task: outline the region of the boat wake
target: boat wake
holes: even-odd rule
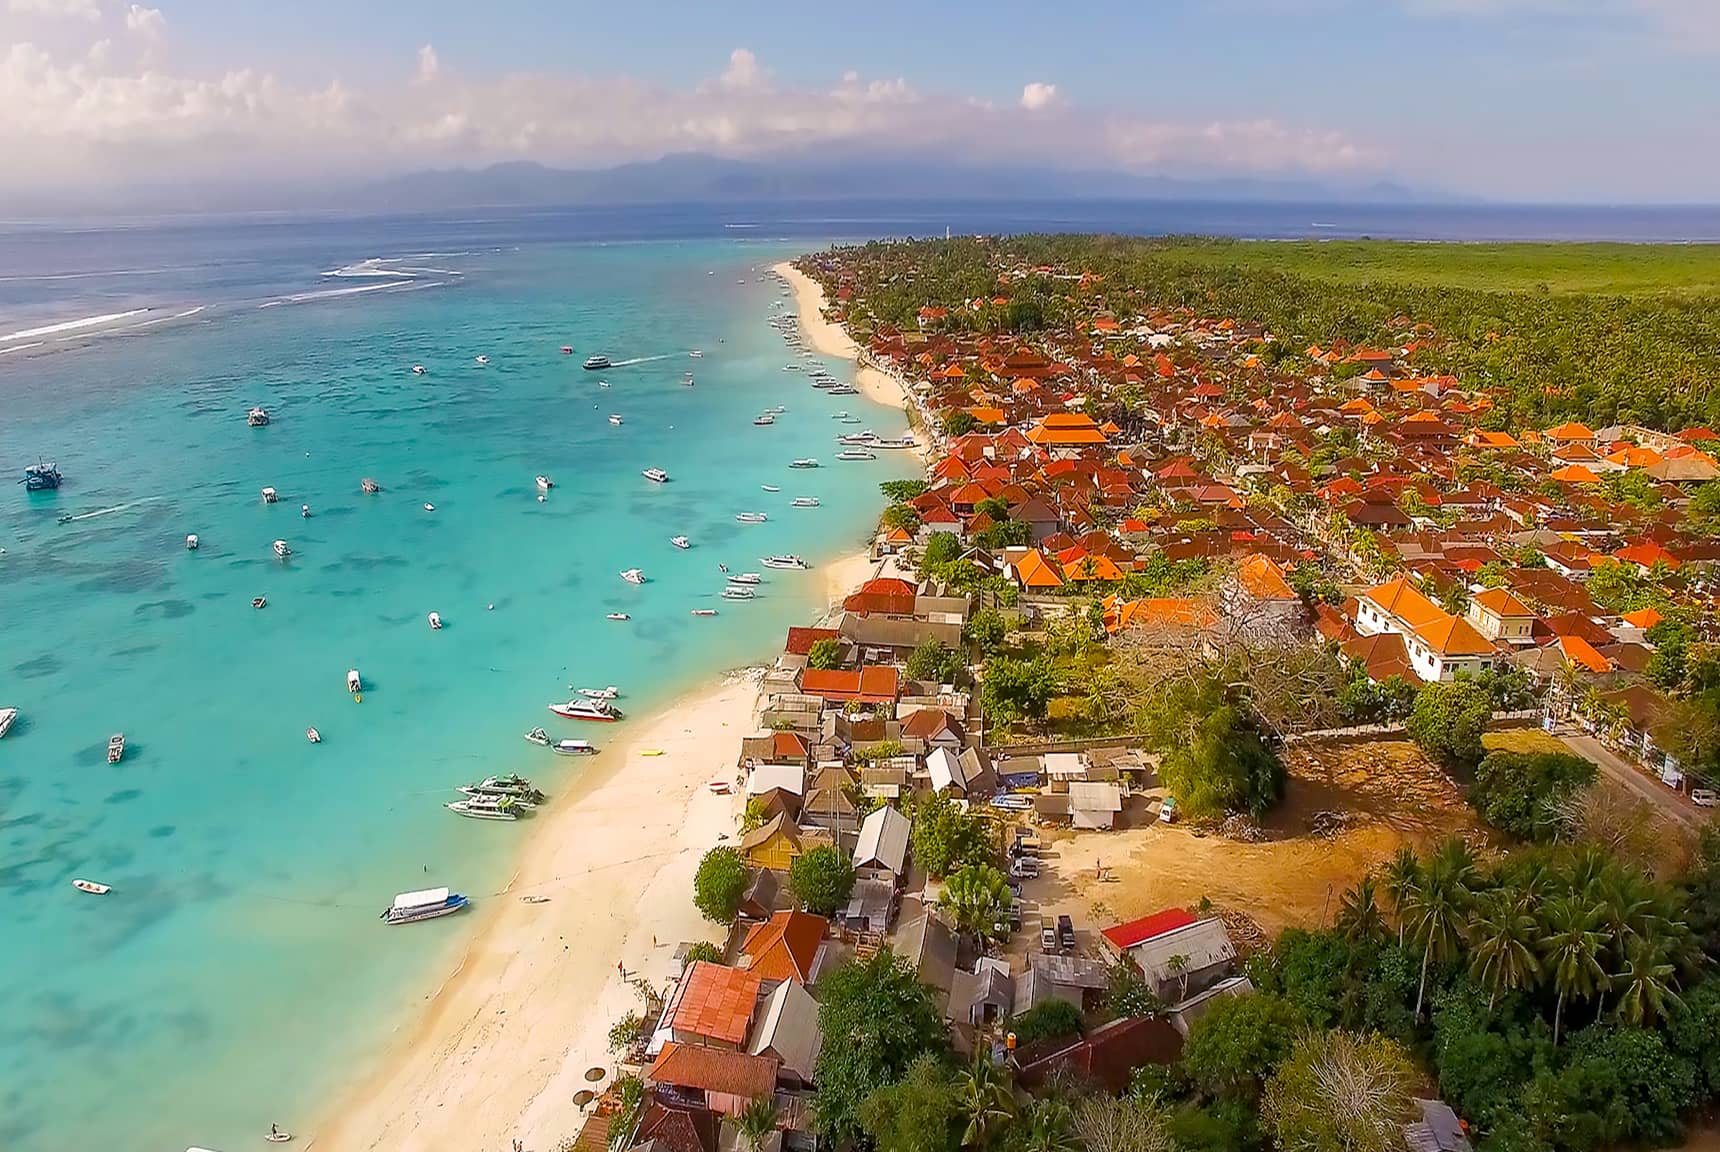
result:
[[[467,253],[425,253],[414,256],[387,258],[369,258],[321,273],[324,278],[412,278],[420,276],[461,276],[460,271],[444,268],[411,266],[408,261],[445,256],[461,256]]]
[[[160,501],[162,497],[152,497],[143,498],[107,508],[80,514],[66,516],[61,519],[63,523],[76,522],[108,515],[142,505]]]
[[[265,308],[288,304],[304,303],[324,299],[356,295],[391,289],[405,289],[419,286],[413,280],[395,278],[386,283],[372,284],[355,287],[325,290],[294,294],[263,302],[257,307]]]
[[[0,345],[8,343],[98,327],[146,314],[150,309],[140,308],[121,312],[98,315],[17,331],[0,336]]]
[[[633,358],[622,360],[614,360],[609,367],[622,367],[671,359],[671,354],[659,355]]]

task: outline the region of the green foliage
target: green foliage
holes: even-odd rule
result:
[[[1487,753],[1476,768],[1475,780],[1469,789],[1468,800],[1485,822],[1524,840],[1543,841],[1557,838],[1565,826],[1556,813],[1556,806],[1570,795],[1589,786],[1595,778],[1596,765],[1581,757],[1563,753],[1522,753],[1495,751]]]
[[[1083,1030],[1083,1017],[1079,1008],[1065,1000],[1051,998],[1012,1018],[1007,1029],[1015,1034],[1019,1046],[1024,1047],[1042,1040],[1078,1036]]]
[[[1120,586],[1120,594],[1131,599],[1161,597],[1187,592],[1211,573],[1211,566],[1206,560],[1196,557],[1174,562],[1169,560],[1162,551],[1155,550],[1147,558],[1140,570],[1128,572]]]
[[[1050,660],[1042,658],[1026,661],[999,655],[988,660],[985,666],[981,692],[982,706],[989,719],[996,723],[1044,720],[1050,701],[1057,691],[1057,672]]]
[[[935,1056],[927,1055],[914,1059],[901,1081],[875,1090],[862,1101],[858,1114],[861,1128],[878,1152],[954,1152],[958,1146],[960,1109],[954,1079]]]
[[[724,961],[723,951],[718,945],[707,941],[699,941],[690,945],[685,954],[685,963],[689,965],[697,961],[703,961],[720,964]]]
[[[917,1058],[928,1057],[935,1060],[947,1050],[947,1034],[942,1016],[926,987],[920,983],[913,968],[886,947],[868,959],[850,961],[820,981],[819,1024],[823,1036],[841,1041],[822,1044],[815,1066],[814,1116],[821,1136],[840,1143],[853,1142],[863,1134],[861,1106],[873,1093],[901,1081]]]
[[[1643,574],[1636,565],[1605,558],[1593,566],[1585,587],[1590,597],[1596,605],[1620,613],[1632,612],[1645,608],[1667,609],[1670,602],[1665,590],[1649,576]]]
[[[1169,1131],[1179,1152],[1257,1152],[1264,1147],[1264,1137],[1260,1129],[1258,1114],[1252,1102],[1225,1097],[1202,1106],[1185,1106],[1170,1116]]]
[[[1715,480],[1702,484],[1692,495],[1686,509],[1687,522],[1697,531],[1711,535],[1720,534],[1720,480]]]
[[[855,883],[854,871],[847,854],[833,845],[818,845],[802,853],[793,860],[789,869],[788,888],[809,912],[828,917],[846,905]]]
[[[961,653],[947,647],[935,637],[930,637],[920,643],[910,655],[905,666],[907,676],[913,680],[941,684],[959,683],[965,676],[967,669],[966,662]]]
[[[714,922],[726,924],[734,920],[748,882],[748,871],[740,852],[733,847],[719,846],[707,852],[699,864],[694,881],[694,903],[705,918]]]
[[[765,798],[756,796],[748,799],[744,807],[739,829],[743,835],[755,830],[769,820],[768,806]]]
[[[947,878],[939,901],[950,913],[959,931],[989,937],[996,934],[995,929],[1001,924],[1006,932],[1011,895],[1006,876],[998,868],[986,863],[969,863],[955,870]]]
[[[738,1128],[750,1152],[759,1152],[764,1143],[777,1128],[778,1113],[774,1099],[769,1095],[763,1095],[749,1102],[738,1118]]]
[[[943,430],[945,434],[954,437],[965,435],[978,427],[979,423],[976,417],[966,410],[956,409],[944,413],[941,420]]]
[[[993,863],[997,856],[984,815],[971,811],[962,811],[943,794],[932,794],[917,800],[911,808],[911,845],[916,864],[930,876],[940,879],[967,863]]]
[[[611,1120],[609,1143],[610,1152],[620,1152],[632,1137],[642,1117],[648,1097],[644,1084],[637,1076],[627,1075],[617,1080],[614,1085],[618,1096],[618,1107]]]
[[[836,638],[826,637],[816,641],[811,645],[808,655],[808,667],[820,670],[832,670],[840,667],[841,657],[841,643]]]
[[[1296,1043],[1288,1059],[1280,1064],[1267,1083],[1262,1114],[1279,1147],[1304,1152],[1398,1152],[1402,1147],[1401,1124],[1412,1114],[1411,1095],[1416,1073],[1407,1050],[1383,1035],[1357,1036],[1341,1031],[1309,1034]]]
[[[1646,631],[1645,637],[1655,649],[1645,668],[1645,676],[1658,687],[1670,691],[1684,687],[1693,646],[1699,638],[1695,629],[1683,618],[1668,615]]]
[[[963,548],[960,540],[955,534],[947,532],[935,532],[928,538],[919,566],[919,575],[924,576],[937,571],[941,567],[954,561],[961,555]]]
[[[1164,1011],[1164,1006],[1136,966],[1127,960],[1111,965],[1103,1007],[1108,1018],[1156,1017]]]
[[[1295,1038],[1306,1025],[1298,1010],[1288,1001],[1266,992],[1250,996],[1222,997],[1212,1002],[1191,1030],[1182,1057],[1185,1074],[1206,1095],[1256,1095],[1268,1076],[1289,1054]]]
[[[645,1022],[642,1016],[636,1011],[631,1010],[616,1021],[607,1034],[607,1049],[611,1055],[619,1055],[627,1050],[639,1036]]]
[[[852,758],[858,762],[867,763],[891,759],[903,754],[903,746],[899,740],[886,740],[850,750]]]
[[[965,629],[966,638],[977,646],[984,655],[989,656],[1001,649],[1009,633],[1009,625],[1001,613],[994,609],[988,608],[975,613],[969,620]]]
[[[997,550],[1012,547],[1021,547],[1030,544],[1032,540],[1032,526],[1025,521],[1002,519],[975,534],[972,539],[976,546],[990,550]]]
[[[897,479],[882,482],[879,487],[885,498],[893,504],[910,502],[926,492],[930,486],[928,481],[921,479]]]
[[[1266,746],[1244,713],[1231,705],[1221,705],[1198,722],[1192,741],[1166,751],[1158,775],[1175,797],[1179,812],[1193,818],[1220,817],[1228,812],[1243,811],[1259,818],[1281,798],[1287,774],[1277,755]]]
[[[1478,763],[1486,753],[1481,740],[1492,715],[1493,705],[1488,691],[1470,679],[1446,683],[1432,682],[1421,686],[1406,726],[1409,736],[1431,760],[1448,767],[1469,767]]]
[[[917,532],[921,524],[920,514],[911,504],[897,503],[886,507],[882,517],[882,522],[885,528],[893,531],[899,529],[911,535]]]
[[[1293,590],[1308,604],[1323,603],[1337,605],[1343,602],[1344,596],[1341,587],[1316,564],[1305,561],[1290,572],[1288,581]]]
[[[1407,683],[1401,676],[1393,675],[1378,684],[1371,683],[1364,669],[1357,665],[1352,667],[1349,678],[1338,694],[1339,715],[1346,721],[1355,724],[1390,723],[1407,719],[1413,710],[1417,696],[1417,688]]]

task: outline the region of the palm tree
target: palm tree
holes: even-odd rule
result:
[[[1005,1075],[983,1050],[977,1052],[968,1070],[958,1077],[957,1090],[961,1113],[968,1121],[961,1141],[964,1148],[985,1149],[992,1138],[1015,1114],[1014,1100]]]
[[[1042,1100],[1033,1105],[1028,1117],[1029,1122],[1021,1137],[1020,1152],[1078,1152],[1079,1146],[1073,1135],[1073,1114],[1068,1105],[1056,1100]]]
[[[1347,941],[1353,944],[1376,941],[1385,932],[1385,922],[1377,902],[1376,889],[1377,883],[1373,874],[1369,873],[1361,878],[1355,887],[1344,894],[1335,924]]]
[[[1422,879],[1422,866],[1413,849],[1403,844],[1384,870],[1385,893],[1392,902],[1395,917],[1398,922],[1398,945],[1403,946],[1408,922],[1408,910],[1418,895]]]
[[[777,1127],[778,1112],[772,1096],[765,1095],[753,1099],[738,1116],[738,1125],[741,1134],[751,1152],[758,1152]]]
[[[1625,1023],[1636,1026],[1650,1026],[1667,1015],[1669,1007],[1682,1007],[1682,1000],[1676,993],[1677,978],[1675,965],[1664,942],[1650,938],[1636,937],[1631,940],[1623,969],[1612,978],[1619,982],[1620,992],[1615,1011]]]
[[[1459,839],[1453,838],[1444,843],[1429,861],[1418,889],[1412,894],[1406,909],[1412,938],[1424,948],[1414,1018],[1419,1019],[1424,1001],[1427,974],[1433,959],[1448,960],[1456,954],[1462,939],[1471,892],[1477,877],[1472,855]]]
[[[1187,998],[1186,989],[1189,975],[1188,971],[1189,957],[1181,954],[1170,956],[1166,962],[1167,971],[1171,974],[1180,976],[1181,980],[1179,1003]]]
[[[1587,997],[1605,988],[1608,976],[1598,959],[1606,944],[1599,927],[1600,916],[1597,908],[1575,895],[1566,895],[1550,902],[1545,911],[1545,933],[1541,948],[1557,994],[1554,1027],[1554,1044],[1558,1043],[1561,1031],[1563,1006],[1570,996]]]
[[[1490,991],[1489,1008],[1491,1012],[1500,993],[1528,988],[1539,977],[1541,969],[1536,949],[1540,939],[1540,926],[1531,912],[1529,898],[1515,892],[1500,890],[1491,894],[1470,926],[1472,975]]]

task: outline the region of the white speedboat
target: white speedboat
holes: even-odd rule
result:
[[[458,815],[475,819],[513,821],[518,819],[519,804],[510,797],[472,797],[467,799],[448,803],[443,806]]]
[[[836,459],[844,461],[855,461],[874,460],[878,458],[875,453],[863,448],[848,448],[836,454]]]
[[[427,374],[427,369],[421,364],[414,364],[411,370],[414,375],[419,375],[421,376]]]
[[[610,414],[607,418],[609,424],[615,426],[621,426],[623,423],[623,418],[618,414]]]
[[[527,741],[542,746],[548,746],[552,742],[544,728],[536,727],[523,736]]]
[[[261,498],[263,503],[268,504],[276,503],[278,499],[278,493],[274,487],[265,487],[261,489]]]
[[[779,493],[781,490],[779,486],[771,485],[761,485],[761,490],[768,493]]]
[[[762,576],[757,573],[738,573],[727,575],[728,583],[739,585],[758,585],[762,583]]]
[[[775,419],[773,415],[769,413],[763,413],[754,419],[752,423],[756,426],[770,426],[775,423]]]
[[[647,578],[641,569],[636,568],[632,568],[619,573],[622,579],[632,584],[641,585],[647,582]]]
[[[743,512],[734,517],[737,522],[748,524],[759,524],[767,522],[768,518],[767,514],[760,512]]]
[[[111,886],[80,878],[71,881],[71,885],[78,890],[89,894],[100,895],[108,894],[111,890]]]
[[[608,701],[579,698],[563,703],[550,705],[549,710],[560,718],[600,722],[615,722],[621,719],[623,714]]]
[[[428,612],[428,621],[429,625],[432,630],[439,630],[443,627],[443,623],[439,613],[435,611]]]
[[[613,700],[619,697],[621,691],[615,686],[611,685],[601,688],[583,688],[577,689],[577,695],[596,700]]]
[[[0,738],[4,737],[16,721],[19,712],[15,707],[0,708]]]
[[[273,542],[272,547],[274,554],[278,557],[284,559],[291,555],[292,551],[284,540],[278,539]]]
[[[630,614],[621,612],[607,614],[606,619],[613,621],[627,621],[631,619]]]
[[[704,354],[702,350],[698,349],[694,349],[689,352],[689,356],[693,358],[701,358]]]
[[[349,669],[346,675],[346,684],[348,692],[356,695],[362,691],[362,684],[359,671],[355,669]]]
[[[361,480],[361,490],[367,494],[374,494],[381,491],[380,485],[371,478],[366,477]]]
[[[402,893],[396,896],[380,918],[390,925],[409,923],[449,915],[468,906],[468,898],[445,887]]]
[[[690,615],[697,617],[713,617],[718,614],[716,609],[692,609]]]
[[[791,462],[790,467],[800,469],[814,469],[819,467],[819,462],[813,458],[801,458]]]
[[[811,567],[803,558],[794,554],[763,556],[759,561],[766,567],[776,569],[801,570],[807,570]]]
[[[588,741],[573,739],[567,739],[556,742],[551,749],[560,755],[593,755],[598,752],[598,748]]]
[[[535,483],[537,488],[542,491],[547,491],[554,487],[554,482],[546,476],[542,475],[535,476]]]
[[[832,419],[841,420],[845,420],[849,417],[849,413],[845,410],[832,414]]]
[[[489,362],[489,356],[482,354],[478,354],[474,359],[475,364],[479,366],[486,366]]]
[[[311,518],[311,513],[310,506],[304,503],[301,507],[301,518]]]
[[[117,764],[123,759],[126,743],[126,739],[123,733],[115,733],[109,740],[107,750],[107,763],[112,764]]]
[[[252,427],[260,427],[267,426],[270,422],[269,413],[263,408],[258,406],[251,408],[247,415],[247,424]]]
[[[866,430],[859,433],[847,434],[839,434],[836,438],[837,442],[844,445],[871,446],[876,444],[879,439],[876,433],[870,430]]]
[[[722,589],[721,598],[728,600],[752,600],[755,596],[755,591],[750,587],[739,585],[731,585]]]
[[[670,541],[672,545],[679,549],[690,549],[690,540],[685,536],[673,536]]]
[[[791,503],[791,507],[802,508],[814,508],[820,506],[820,501],[814,497],[797,497]]]
[[[321,743],[322,739],[319,731],[314,726],[306,728],[306,735],[307,741],[313,744]]]
[[[585,370],[592,371],[606,369],[613,366],[609,357],[602,355],[593,355],[585,360],[583,366]]]
[[[657,483],[663,483],[668,482],[670,478],[668,473],[660,468],[652,467],[643,470],[641,474],[647,479]]]
[[[188,534],[186,538],[186,546],[188,550],[197,550],[200,544],[199,538],[197,534]]]

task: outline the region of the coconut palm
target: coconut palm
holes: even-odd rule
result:
[[[1029,1112],[1027,1125],[1021,1134],[1020,1145],[1021,1152],[1078,1152],[1079,1146],[1073,1134],[1073,1114],[1068,1105],[1056,1100],[1043,1100],[1034,1104]]]
[[[1677,968],[1664,941],[1636,936],[1629,944],[1624,968],[1613,977],[1620,992],[1614,1010],[1622,1021],[1633,1026],[1650,1026],[1667,1015],[1670,1008],[1683,1006],[1677,991]]]
[[[1400,948],[1404,943],[1408,922],[1407,910],[1413,903],[1419,891],[1422,879],[1422,866],[1413,849],[1404,844],[1384,868],[1384,881],[1385,891],[1393,906],[1394,915],[1398,924],[1398,941]]]
[[[1549,902],[1545,910],[1544,934],[1541,946],[1544,964],[1557,993],[1554,1027],[1554,1044],[1558,1043],[1561,1031],[1563,1006],[1572,995],[1582,998],[1597,994],[1606,986],[1608,976],[1599,959],[1605,947],[1605,939],[1601,931],[1599,910],[1576,895],[1566,895]]]
[[[1372,873],[1363,876],[1354,888],[1344,894],[1336,921],[1336,927],[1350,943],[1372,942],[1385,933],[1385,922],[1378,905],[1376,893],[1377,883]]]
[[[738,1116],[738,1128],[750,1152],[758,1152],[777,1127],[778,1112],[772,1097],[765,1095],[752,1100]]]
[[[1498,890],[1489,895],[1470,925],[1470,960],[1473,977],[1489,989],[1489,1012],[1500,994],[1530,987],[1540,977],[1541,968],[1536,949],[1540,939],[1540,926],[1530,909],[1530,899],[1514,891]]]
[[[978,1052],[967,1070],[957,1078],[957,1093],[961,1114],[968,1121],[961,1142],[964,1148],[985,1149],[993,1138],[1015,1115],[1014,1100],[1005,1074],[983,1050]]]
[[[1411,938],[1423,949],[1423,953],[1414,1018],[1419,1019],[1424,1001],[1427,973],[1433,960],[1447,961],[1457,954],[1467,922],[1467,913],[1477,876],[1473,856],[1462,842],[1454,838],[1444,843],[1426,865],[1419,888],[1411,895],[1406,909]]]

